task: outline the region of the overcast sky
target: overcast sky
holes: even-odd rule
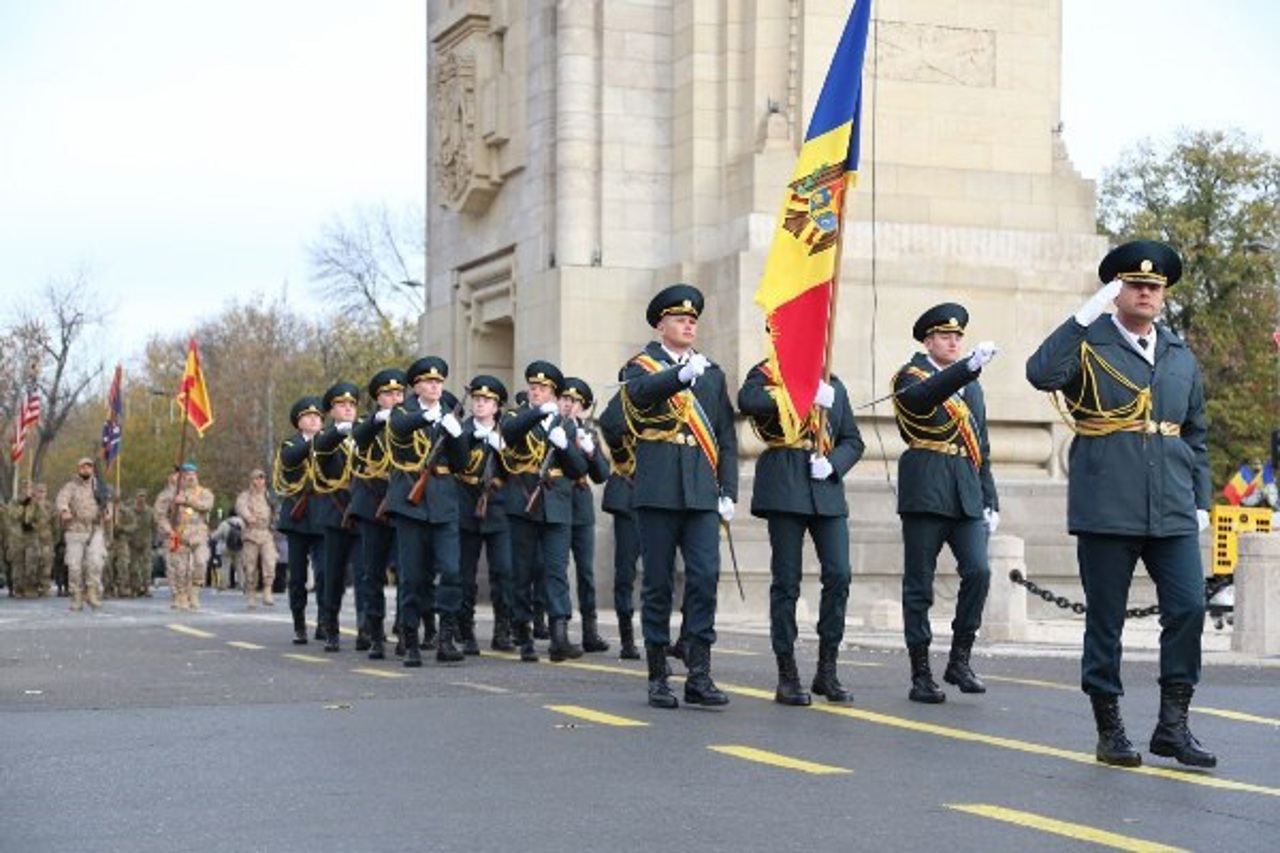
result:
[[[111,329],[126,351],[103,358],[130,357],[152,332],[180,333],[233,299],[287,292],[304,307],[317,307],[304,250],[328,220],[349,214],[356,205],[385,203],[394,209],[425,205],[425,3],[421,0],[0,0],[0,307],[47,281],[83,269],[100,293],[120,296]],[[1280,5],[1260,0],[1064,0],[1063,116],[1069,153],[1081,174],[1097,178],[1124,148],[1144,137],[1166,138],[1175,127],[1241,127],[1273,151],[1280,151]]]

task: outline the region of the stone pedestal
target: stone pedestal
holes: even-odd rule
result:
[[[1024,641],[1027,637],[1027,598],[1025,588],[1010,581],[1010,572],[1016,570],[1026,576],[1025,545],[1021,538],[1009,535],[995,535],[989,539],[989,558],[991,573],[991,581],[983,618],[982,635],[984,639],[996,641]]]
[[[1232,651],[1264,655],[1280,654],[1280,536],[1275,533],[1246,533],[1240,535],[1238,541],[1239,560],[1234,573],[1235,594],[1234,629],[1232,639]]]

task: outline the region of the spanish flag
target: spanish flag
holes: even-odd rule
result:
[[[177,397],[177,401],[183,408],[186,417],[202,438],[206,429],[212,424],[214,420],[207,386],[201,365],[196,340],[192,338],[189,345],[183,376]]]
[[[780,378],[776,397],[783,431],[790,442],[800,437],[825,369],[829,314],[837,277],[846,190],[855,183],[858,164],[863,63],[870,19],[870,0],[856,0],[838,45],[815,108],[785,198],[771,250],[754,301],[765,310],[769,332],[768,359],[773,375]]]
[[[1239,469],[1228,482],[1222,492],[1228,503],[1234,506],[1240,505],[1243,499],[1253,492],[1256,487],[1260,482],[1256,481],[1251,468],[1247,465],[1241,465]]]

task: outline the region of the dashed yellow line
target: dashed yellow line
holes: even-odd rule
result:
[[[228,641],[227,645],[237,648],[248,650],[262,650],[264,646],[242,641]]]
[[[984,674],[980,677],[985,681],[1001,683],[1006,683],[1068,691],[1078,691],[1080,686],[1032,679],[1026,679],[998,676],[993,676]]]
[[[714,651],[716,655],[740,656],[749,657],[755,657],[760,656],[759,652],[726,648],[716,647]]]
[[[948,808],[988,818],[1114,849],[1139,853],[1181,853],[1181,849],[1158,843],[1110,832],[1085,825],[1062,821],[1027,812],[982,804],[943,804]]]
[[[166,626],[172,631],[190,636],[207,639],[217,637],[212,633],[176,623],[171,623]]]
[[[508,694],[513,692],[505,688],[493,685],[475,682],[451,682],[452,686],[464,687],[488,693],[499,694]]]
[[[409,677],[406,673],[397,672],[389,670],[369,667],[358,667],[351,670],[350,672],[378,677],[395,679]]]
[[[1196,705],[1191,708],[1192,713],[1201,713],[1238,721],[1276,726],[1280,726],[1280,719],[1269,718],[1231,710],[1206,707]]]
[[[352,637],[357,637],[358,633],[356,630],[345,627],[339,627],[339,634]],[[308,624],[313,630],[319,627],[318,623],[314,621],[310,621]]]
[[[575,705],[545,705],[545,709],[599,724],[620,727],[647,727],[649,723],[642,721],[610,714]]]
[[[289,659],[301,662],[315,664],[325,664],[333,662],[331,658],[311,655],[292,653],[286,653],[281,656]]]
[[[816,775],[847,774],[853,772],[846,768],[812,762],[746,746],[734,745],[711,745],[706,748],[712,751],[763,764]]]

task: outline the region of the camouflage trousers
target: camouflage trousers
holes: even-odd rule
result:
[[[68,579],[71,590],[87,590],[91,585],[99,594],[102,589],[102,575],[106,554],[103,542],[103,533],[101,527],[95,527],[89,532],[68,531],[65,535],[66,550],[65,559],[68,569]]]
[[[269,539],[261,544],[246,540],[239,555],[241,570],[241,583],[244,590],[249,591],[257,589],[259,578],[262,579],[264,589],[269,589],[274,582],[277,557],[277,551],[273,542]]]
[[[136,594],[130,583],[129,571],[130,565],[130,547],[128,542],[116,541],[112,546],[106,563],[104,567],[103,579],[104,591],[108,596],[125,597],[132,597]]]
[[[196,589],[204,586],[206,568],[209,556],[207,545],[202,544],[192,545],[184,541],[176,550],[170,550],[166,556],[166,572],[174,599],[174,605],[179,609],[187,609],[193,603]]]

